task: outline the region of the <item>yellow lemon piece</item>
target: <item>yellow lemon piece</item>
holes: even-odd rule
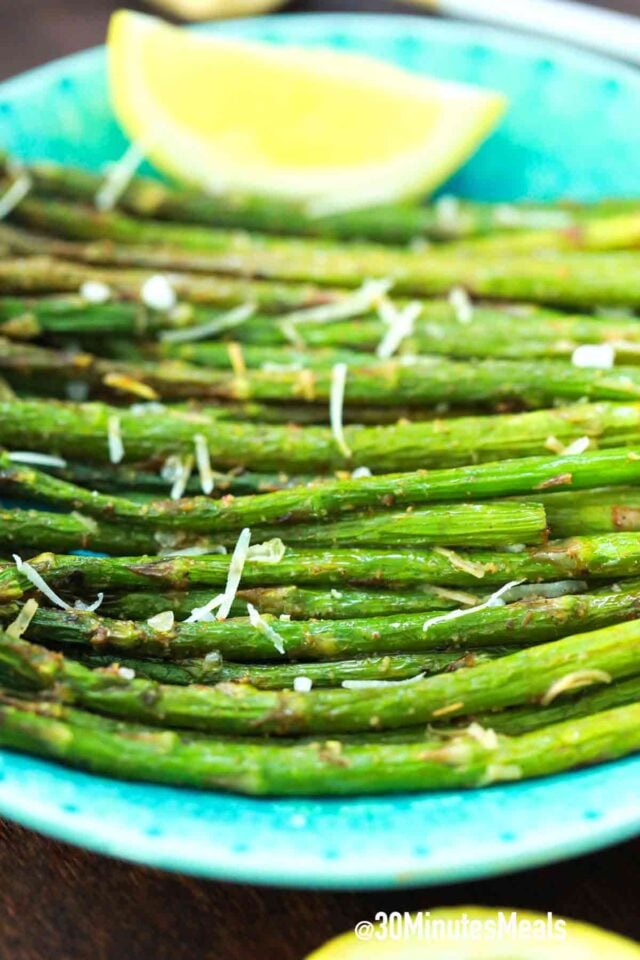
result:
[[[420,914],[392,914],[378,923],[370,924],[364,921],[356,926],[356,931],[333,940],[309,956],[307,960],[546,960],[639,960],[640,947],[631,941],[589,925],[551,915],[542,915],[511,909],[468,907],[442,908]]]
[[[323,49],[286,48],[182,30],[141,14],[121,10],[112,17],[108,40],[110,88],[114,109],[127,134],[162,171],[211,192],[232,191],[275,196],[317,204],[318,212],[355,207],[412,197],[435,188],[471,155],[495,125],[506,106],[503,96],[488,91],[420,76],[366,56]]]

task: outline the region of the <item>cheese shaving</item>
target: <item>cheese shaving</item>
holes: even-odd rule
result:
[[[360,316],[374,308],[389,291],[393,285],[393,280],[388,278],[374,280],[368,279],[353,293],[333,302],[291,312],[282,317],[281,324],[296,325],[308,323],[328,323]]]
[[[388,319],[389,325],[388,329],[378,345],[376,352],[379,359],[389,359],[398,349],[403,341],[413,334],[416,320],[420,315],[423,308],[420,302],[415,301],[408,304],[402,309],[398,310],[391,304],[393,312]]]
[[[351,475],[351,479],[358,479],[367,478],[372,476],[372,472],[369,468],[365,466],[361,466],[352,471]]]
[[[281,635],[263,618],[252,604],[248,602],[247,608],[251,625],[266,635],[272,642],[275,648],[281,655],[285,655],[285,650],[284,641]]]
[[[461,555],[452,550],[441,547],[436,547],[433,551],[445,557],[454,567],[479,579],[483,578],[486,571],[484,565]]]
[[[346,689],[358,690],[363,689],[380,689],[390,687],[406,686],[420,681],[425,678],[425,673],[423,672],[415,676],[401,680],[343,680],[341,686]]]
[[[181,499],[185,491],[189,481],[193,467],[194,460],[193,456],[189,455],[183,459],[178,457],[178,464],[176,464],[176,475],[170,493],[171,500],[177,500]]]
[[[333,366],[330,393],[330,421],[332,433],[338,447],[343,455],[347,458],[351,458],[351,451],[347,444],[344,434],[343,417],[344,397],[348,368],[346,363],[338,363]]]
[[[476,722],[472,722],[466,730],[467,734],[478,742],[487,750],[496,750],[500,744],[495,730],[485,728]]]
[[[87,280],[81,286],[79,292],[81,297],[86,303],[94,305],[101,305],[107,303],[110,299],[112,295],[112,290],[106,283],[96,280]]]
[[[456,619],[482,610],[506,605],[503,597],[508,591],[524,582],[523,580],[516,580],[510,582],[503,586],[490,596],[487,600],[480,604],[475,606],[451,611],[445,614],[428,619],[423,625],[423,631],[426,632],[434,625]]]
[[[158,400],[158,393],[150,386],[126,374],[114,372],[109,372],[102,377],[102,383],[107,387],[137,396],[145,400],[151,401]]]
[[[571,443],[564,450],[564,455],[579,455],[585,452],[590,446],[590,438],[586,436],[582,436]]]
[[[511,589],[507,597],[507,602],[511,602],[532,597],[540,597],[550,599],[557,598],[568,595],[579,594],[585,592],[590,588],[586,581],[576,580],[565,580],[553,582],[536,584],[523,584]]]
[[[575,671],[553,682],[540,701],[543,706],[549,706],[559,695],[597,683],[603,683],[608,684],[612,682],[612,676],[604,671],[597,669],[587,669]]]
[[[125,452],[121,434],[121,425],[120,418],[116,415],[110,415],[107,424],[109,456],[111,464],[118,464],[123,460]]]
[[[244,528],[239,535],[230,563],[228,576],[222,602],[217,615],[217,620],[224,620],[228,616],[240,583],[250,544],[251,532],[249,528]]]
[[[452,195],[442,195],[434,204],[434,209],[438,230],[448,236],[459,234],[461,223],[461,205],[459,199]]]
[[[6,219],[10,214],[24,199],[30,191],[32,187],[32,181],[30,176],[23,171],[0,197],[0,220]]]
[[[19,555],[13,554],[13,558],[18,572],[23,574],[36,589],[37,589],[55,605],[65,610],[69,611],[73,608],[63,600],[53,591],[34,567],[26,561],[23,561]]]
[[[97,595],[97,599],[91,604],[86,604],[80,600],[76,600],[74,603],[74,609],[76,610],[88,612],[94,612],[98,610],[104,601],[104,593],[100,591]]]
[[[299,676],[294,679],[293,684],[293,688],[295,692],[299,692],[303,693],[310,692],[313,686],[313,682],[311,678],[304,676]]]
[[[198,433],[194,435],[195,457],[199,475],[202,492],[207,496],[211,494],[214,488],[214,475],[211,466],[209,450],[206,438],[203,434]]]
[[[94,201],[97,209],[103,212],[113,209],[124,192],[144,159],[144,153],[138,144],[133,143],[116,163],[110,165],[102,184],[96,193]]]
[[[466,290],[463,287],[457,286],[451,289],[448,296],[448,300],[455,314],[457,321],[462,324],[468,324],[472,321],[474,311],[472,302]]]
[[[174,309],[177,303],[177,296],[175,291],[168,278],[161,274],[157,274],[148,278],[143,284],[141,288],[140,295],[142,301],[148,308],[161,313],[167,313]]]
[[[460,591],[448,589],[446,588],[433,586],[429,588],[436,596],[470,606],[476,605],[478,599],[475,595]]]
[[[215,618],[213,614],[221,605],[225,598],[225,594],[219,594],[214,597],[206,604],[202,607],[194,607],[191,612],[190,616],[184,621],[185,623],[208,622],[212,622]]]
[[[246,376],[247,368],[241,344],[235,341],[227,343],[227,350],[231,367],[235,377],[242,378]]]
[[[58,456],[28,451],[13,451],[8,454],[9,459],[13,462],[37,466],[63,468],[67,466],[67,461]]]
[[[607,343],[601,344],[585,344],[581,345],[574,350],[571,358],[571,362],[573,366],[580,368],[611,369],[615,363],[615,349],[611,344]]]
[[[28,599],[19,612],[15,620],[6,627],[5,632],[8,636],[14,639],[20,639],[28,628],[39,606],[36,600],[32,599]]]
[[[191,326],[186,329],[161,331],[159,339],[168,343],[181,343],[197,341],[213,338],[223,332],[241,325],[256,312],[256,303],[247,302],[217,316],[207,323]]]
[[[255,562],[269,564],[278,564],[283,558],[286,551],[286,546],[280,538],[273,538],[273,539],[247,547],[246,562]]]
[[[118,675],[123,679],[129,681],[135,679],[135,670],[129,667],[123,666],[118,667]]]
[[[174,613],[171,609],[157,614],[147,619],[147,624],[154,630],[163,633],[169,632],[173,629],[175,621]]]

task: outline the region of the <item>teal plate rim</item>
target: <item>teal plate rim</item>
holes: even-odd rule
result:
[[[397,888],[482,878],[592,851],[640,833],[640,758],[630,758],[560,776],[466,792],[457,791],[336,799],[264,799],[112,780],[9,751],[0,751],[0,814],[27,827],[93,851],[160,868],[231,881],[318,888]],[[333,14],[293,15],[232,23],[221,28],[236,33],[302,42],[323,35],[392,37],[401,33],[451,44],[475,42],[484,49],[514,50],[547,64],[553,56],[572,67],[584,66],[604,83],[631,85],[640,95],[640,73],[597,56],[488,28],[403,16]],[[102,47],[51,63],[0,85],[0,101],[39,87],[70,71],[103,68]]]

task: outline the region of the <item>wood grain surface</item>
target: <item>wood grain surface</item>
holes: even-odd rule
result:
[[[352,928],[358,920],[372,918],[377,911],[429,909],[439,905],[469,903],[556,911],[640,939],[640,897],[638,893],[640,841],[634,841],[588,857],[493,880],[450,887],[397,892],[357,893],[313,893],[221,884],[171,875],[89,854],[0,821],[0,960],[299,960],[330,937]],[[116,4],[103,0],[0,0],[0,78],[102,41],[109,15]],[[289,10],[398,10],[398,5],[384,2],[329,2],[291,3]],[[640,14],[640,0],[619,1],[601,5]],[[143,5],[128,1],[127,7],[143,9]]]

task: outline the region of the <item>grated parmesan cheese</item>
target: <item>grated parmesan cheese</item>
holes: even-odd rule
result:
[[[206,604],[202,607],[194,607],[191,612],[190,616],[184,621],[185,623],[208,622],[212,622],[215,618],[212,613],[219,608],[225,599],[225,594],[219,594],[214,597]]]
[[[608,684],[612,682],[612,676],[604,671],[597,669],[587,669],[575,671],[553,682],[540,701],[543,706],[548,706],[560,695],[564,693],[597,683],[603,683]]]
[[[589,447],[591,442],[589,437],[583,435],[564,448],[564,455],[579,455],[585,452]]]
[[[385,279],[367,280],[353,293],[333,302],[291,312],[282,317],[282,325],[286,324],[295,326],[307,323],[327,323],[347,319],[361,315],[376,307],[389,291],[393,285],[393,280],[386,278]]]
[[[19,612],[15,620],[6,627],[5,632],[8,636],[14,639],[20,639],[28,628],[39,606],[35,599],[28,599]]]
[[[303,693],[310,692],[313,686],[313,682],[311,678],[304,676],[299,676],[294,678],[293,687],[294,691]]]
[[[239,536],[231,558],[227,580],[222,602],[217,615],[217,620],[224,620],[228,616],[240,583],[250,544],[251,532],[249,528],[244,528]]]
[[[199,475],[202,492],[207,496],[211,494],[214,488],[214,475],[211,467],[210,456],[206,437],[199,433],[194,435],[195,457]]]
[[[414,301],[406,305],[403,309],[399,310],[389,301],[389,306],[384,313],[380,311],[381,318],[388,323],[388,328],[378,346],[376,352],[379,359],[389,359],[398,349],[403,341],[414,333],[415,322],[422,312],[423,307],[420,302]]]
[[[275,648],[280,654],[285,655],[285,650],[284,641],[280,634],[263,618],[252,604],[248,602],[247,608],[251,625],[265,634],[272,642]]]
[[[343,417],[344,398],[348,367],[346,363],[338,363],[333,366],[330,393],[330,421],[332,433],[339,449],[346,458],[351,458],[351,451],[347,444],[344,434]]]
[[[601,344],[585,344],[581,345],[574,350],[571,359],[572,365],[579,368],[611,369],[615,363],[615,349],[611,344],[607,343]]]
[[[23,561],[19,555],[13,554],[13,558],[18,572],[23,574],[36,589],[37,589],[55,605],[69,612],[72,608],[53,591],[34,567],[26,561]]]
[[[104,593],[100,591],[97,595],[97,599],[91,604],[86,604],[80,600],[76,600],[74,603],[74,609],[79,611],[94,612],[98,610],[104,601]]]
[[[109,458],[112,464],[118,464],[123,460],[125,452],[121,434],[121,425],[120,418],[116,415],[110,415],[107,423],[108,437]]]
[[[444,195],[437,199],[434,204],[434,210],[436,218],[436,223],[439,231],[449,236],[458,234],[460,230],[461,220],[460,216],[461,212],[461,207],[459,199],[456,196],[450,195]]]
[[[158,312],[167,313],[176,307],[177,301],[177,296],[173,287],[167,277],[161,274],[156,274],[145,281],[141,288],[140,294],[142,301],[148,308]]]
[[[579,594],[585,592],[590,588],[586,581],[576,580],[565,580],[553,582],[536,584],[523,584],[512,588],[509,592],[506,598],[506,602],[512,602],[530,597],[540,597],[548,599],[553,599],[568,595]]]
[[[457,321],[462,324],[468,324],[472,321],[474,311],[473,304],[467,292],[463,287],[455,286],[449,291],[448,300],[455,314]]]
[[[284,557],[286,550],[286,546],[280,538],[274,538],[262,543],[249,546],[247,551],[246,558],[246,562],[256,562],[270,564],[275,564],[280,562]]]
[[[13,462],[37,466],[63,468],[67,466],[66,460],[58,456],[28,451],[13,451],[8,454],[9,459]]]
[[[237,327],[250,318],[256,312],[256,304],[247,302],[219,315],[207,323],[195,325],[185,329],[162,331],[160,335],[160,340],[170,343],[180,343],[197,341],[212,338],[227,330]]]
[[[484,565],[476,561],[471,560],[450,549],[441,547],[436,547],[433,551],[445,557],[454,567],[479,579],[483,578],[486,571]]]
[[[135,679],[136,675],[134,669],[124,666],[120,666],[118,669],[118,675],[123,679],[129,681]]]
[[[0,198],[0,220],[6,219],[13,210],[21,203],[31,190],[32,186],[32,182],[31,177],[25,172],[21,172]]]
[[[503,597],[508,591],[524,582],[523,580],[516,580],[510,582],[503,586],[494,593],[484,602],[476,606],[459,609],[428,619],[423,625],[423,631],[427,632],[431,626],[459,618],[482,610],[506,605]]]
[[[472,722],[466,729],[466,733],[488,750],[496,750],[500,744],[495,730],[486,728],[476,722]]]
[[[175,621],[174,612],[171,610],[167,610],[148,618],[146,622],[153,630],[163,633],[169,632],[173,629]]]
[[[425,673],[423,672],[413,677],[401,680],[344,680],[341,685],[343,688],[356,690],[365,689],[378,689],[409,685],[420,681],[425,678]]]
[[[96,193],[94,200],[96,208],[100,211],[105,212],[113,209],[124,192],[144,159],[144,153],[138,144],[133,143],[116,163],[110,165],[102,184]]]
[[[367,478],[372,476],[372,472],[369,468],[365,466],[361,466],[352,471],[351,475],[351,479],[358,479]]]
[[[190,478],[193,467],[194,460],[193,456],[189,455],[185,459],[177,458],[175,478],[170,493],[171,500],[177,500],[181,499],[185,491]]]
[[[83,300],[87,303],[95,305],[101,305],[107,303],[110,299],[112,295],[112,290],[106,283],[96,280],[88,280],[81,285],[79,293]]]

